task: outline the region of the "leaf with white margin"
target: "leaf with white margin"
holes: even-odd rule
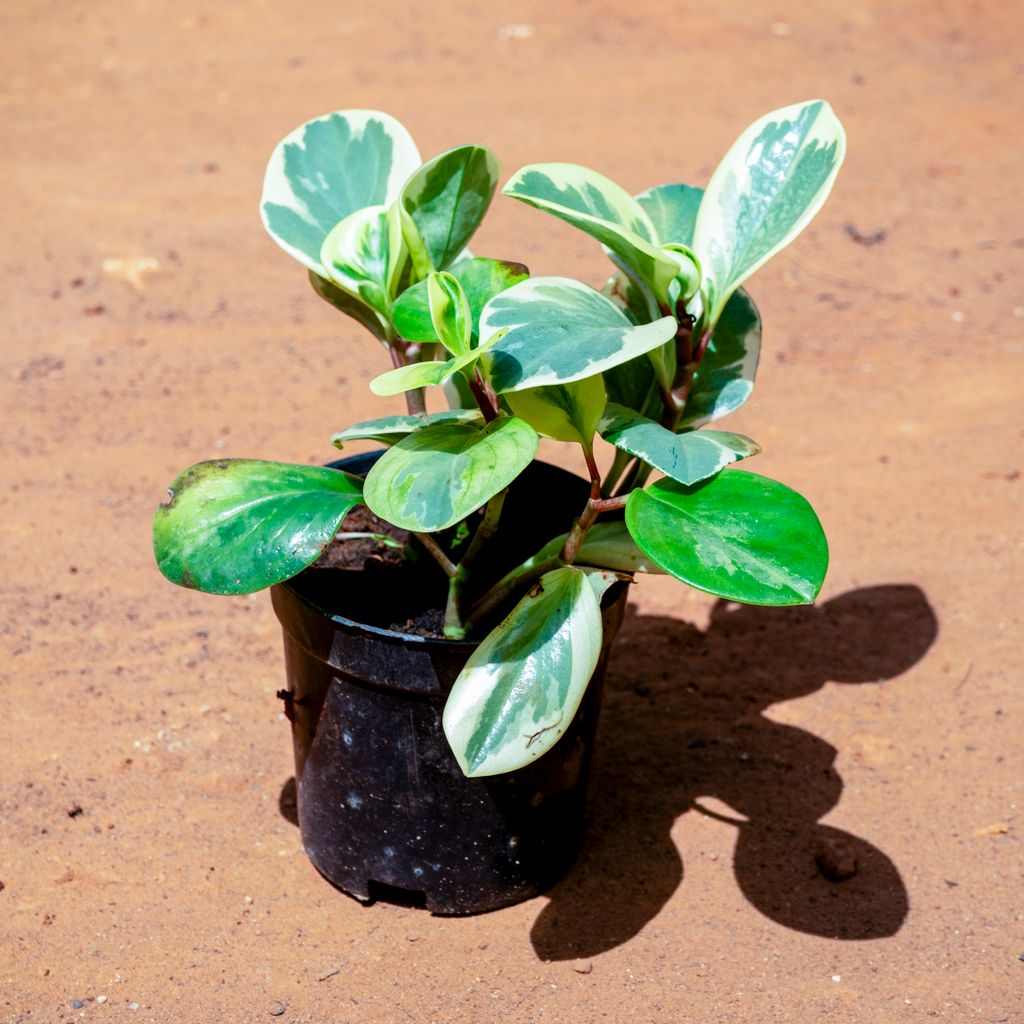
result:
[[[267,165],[260,207],[263,222],[271,237],[294,258],[321,277],[329,276],[319,260],[324,239],[334,226],[356,211],[370,206],[389,205],[397,199],[403,184],[421,164],[420,155],[406,128],[391,116],[375,110],[342,110],[311,120],[288,134],[275,148]]]
[[[673,317],[664,317],[650,324],[634,325],[616,304],[602,294],[574,280],[556,277],[527,279],[494,297],[481,313],[480,336],[488,340],[498,329],[507,328],[507,332],[491,349],[483,363],[494,390],[500,393],[553,384],[562,384],[588,377],[653,350],[674,337],[678,325]]]
[[[699,207],[692,245],[702,262],[708,305],[707,323],[714,324],[732,292],[749,276],[800,233],[826,200],[846,152],[845,132],[827,102],[816,100],[780,108],[758,119],[742,133],[713,174]]]
[[[401,440],[381,456],[368,473],[364,487],[365,503],[374,513],[399,527],[420,532],[433,532],[447,528],[468,516],[514,480],[533,459],[539,442],[536,432],[525,422],[513,417],[500,417],[482,428],[466,423],[444,423],[425,427]]]
[[[245,459],[226,459],[200,463],[183,472],[171,485],[169,500],[157,509],[153,524],[153,547],[161,572],[174,583],[211,594],[250,594],[293,577],[314,562],[331,541],[346,514],[362,500],[362,481],[337,469]]]
[[[731,295],[715,326],[706,351],[696,371],[680,424],[680,428],[692,428],[720,418],[734,411],[746,402],[752,391],[759,359],[761,343],[761,318],[747,290],[740,288]]]
[[[550,213],[594,237],[628,264],[651,288],[660,301],[667,299],[668,287],[676,272],[675,262],[658,248],[654,228],[640,204],[625,189],[601,174],[583,166],[566,163],[547,163],[524,166],[504,186],[503,194]]]
[[[598,374],[582,380],[563,385],[553,385],[507,393],[504,397],[513,413],[526,421],[543,436],[557,440],[578,443],[590,450],[597,427],[605,408],[606,398],[602,376]]]
[[[513,771],[535,761],[555,744],[572,722],[600,656],[603,637],[600,598],[617,577],[611,573],[588,573],[570,566],[549,571],[475,650],[453,685],[442,716],[445,735],[465,776],[486,777]]]
[[[474,349],[470,349],[445,361],[432,360],[413,363],[398,367],[384,373],[370,381],[369,387],[372,392],[380,396],[389,396],[428,386],[443,384],[459,371],[466,375],[490,347],[499,341],[505,332],[501,331],[490,337],[487,342]]]
[[[642,460],[679,483],[691,485],[713,476],[729,464],[756,454],[761,450],[759,445],[744,435],[717,431],[703,431],[678,434],[626,407],[609,403],[601,427],[601,436],[620,449]]]
[[[630,495],[625,513],[627,528],[641,550],[669,574],[694,587],[727,600],[763,605],[782,606],[812,603],[819,592],[828,566],[828,546],[820,523],[809,503],[801,495],[777,481],[741,470],[727,470],[712,479],[690,488],[665,478]]]
[[[629,533],[623,520],[611,520],[597,523],[590,527],[576,556],[574,564],[608,569],[625,573],[643,572],[650,574],[665,574],[663,570],[639,549]],[[529,569],[559,554],[569,534],[562,534],[549,542],[525,563],[514,571],[518,574],[523,569]]]
[[[354,213],[336,225],[325,238],[320,255],[321,262],[333,282],[385,317],[389,316],[392,296],[406,256],[397,207],[381,206],[366,207]]]
[[[308,275],[311,285],[316,293],[335,308],[354,319],[369,330],[382,342],[388,339],[389,327],[384,317],[330,280],[310,270]]]
[[[348,442],[358,440],[372,440],[390,445],[426,426],[444,423],[468,423],[478,425],[484,424],[482,414],[476,409],[454,409],[440,411],[423,415],[395,415],[359,422],[333,434],[330,442],[340,449]]]
[[[448,272],[457,279],[467,297],[471,312],[474,340],[478,337],[479,318],[484,307],[491,298],[515,284],[530,277],[526,265],[513,262],[486,258],[471,258],[455,262]],[[438,340],[431,317],[426,278],[403,291],[393,305],[392,314],[394,326],[402,338],[416,342],[430,342]]]
[[[496,190],[501,166],[494,153],[480,145],[469,145],[451,149],[430,160],[412,174],[402,188],[400,201],[407,230],[407,240],[417,269],[421,276],[432,270],[443,270],[455,261],[481,223]],[[415,230],[408,230],[410,220]]]
[[[443,271],[430,274],[427,280],[430,315],[434,330],[442,345],[453,355],[463,355],[471,349],[472,317],[467,298],[458,280],[451,274]]]
[[[704,189],[684,184],[667,184],[652,188],[634,197],[648,216],[655,230],[655,240],[662,245],[673,243],[692,247],[694,227]]]

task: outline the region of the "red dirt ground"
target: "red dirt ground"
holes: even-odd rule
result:
[[[1024,226],[1019,115],[1024,106],[1024,8],[1018,3],[662,3],[182,4],[7,3],[0,14],[4,285],[2,539],[3,720],[0,724],[0,1018],[8,1022],[500,1022],[1024,1021],[1024,887],[1021,880],[1021,441]],[[315,298],[301,271],[264,236],[256,211],[263,165],[276,139],[307,118],[337,107],[382,107],[406,122],[426,155],[468,140],[493,146],[509,172],[527,161],[565,159],[595,166],[635,191],[664,180],[702,183],[737,131],[766,109],[820,94],[830,99],[849,129],[849,156],[833,196],[811,230],[751,282],[768,328],[757,395],[729,424],[763,442],[758,469],[801,489],[819,510],[832,542],[833,564],[819,608],[782,612],[728,608],[662,579],[642,581],[610,670],[585,854],[550,895],[482,918],[440,919],[389,904],[365,908],[326,885],[306,860],[287,811],[292,749],[274,692],[283,680],[278,628],[266,596],[221,600],[175,589],[158,575],[149,549],[150,513],[178,469],[204,458],[244,455],[320,463],[334,429],[385,410],[365,386],[385,365],[373,342]],[[473,249],[600,284],[606,269],[597,245],[543,215],[499,199]],[[860,874],[829,884],[813,868],[816,844],[841,831],[861,854]]]

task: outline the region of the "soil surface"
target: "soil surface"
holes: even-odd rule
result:
[[[1024,208],[1018,112],[1024,108],[1021,3],[662,3],[374,4],[71,2],[5,5],[0,14],[4,340],[0,353],[4,440],[0,505],[4,716],[0,722],[0,1020],[7,1022],[506,1022],[1024,1021],[1021,588]],[[150,550],[150,515],[176,473],[197,460],[244,455],[317,464],[338,456],[327,439],[345,424],[401,408],[370,396],[366,382],[388,367],[378,344],[315,297],[302,270],[265,237],[256,214],[263,168],[274,142],[308,117],[339,107],[385,108],[408,125],[426,155],[469,140],[494,147],[509,173],[528,161],[569,160],[593,166],[635,191],[666,180],[702,183],[739,130],[764,110],[819,94],[831,100],[849,130],[849,155],[833,196],[808,232],[750,282],[768,326],[756,396],[726,423],[765,446],[754,468],[798,488],[818,508],[832,544],[832,568],[817,607],[777,611],[722,604],[661,578],[641,581],[610,665],[584,855],[548,895],[484,917],[445,920],[396,904],[361,905],[329,887],[306,860],[295,824],[290,735],[275,693],[283,682],[280,634],[266,595],[223,599],[175,589],[157,573]],[[473,249],[600,284],[608,267],[596,244],[544,215],[499,198]],[[569,449],[549,445],[548,458],[574,466]]]

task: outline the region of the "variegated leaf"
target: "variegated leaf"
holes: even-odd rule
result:
[[[609,404],[601,428],[602,437],[620,449],[642,460],[679,483],[692,485],[715,475],[727,465],[758,453],[761,447],[744,435],[714,431],[703,431],[678,434],[624,406]]]
[[[421,532],[434,532],[453,525],[479,508],[516,478],[535,456],[539,440],[535,431],[524,421],[511,417],[501,417],[482,428],[466,423],[445,423],[426,427],[401,440],[381,456],[367,475],[364,491],[366,504],[375,514],[400,527]]]
[[[458,281],[466,295],[470,307],[474,340],[478,337],[479,316],[487,302],[502,291],[529,277],[529,270],[522,264],[485,258],[472,258],[454,263],[449,272]],[[427,281],[422,280],[403,292],[393,306],[392,313],[395,328],[402,338],[416,342],[430,342],[438,340],[431,317]]]
[[[500,173],[500,165],[495,155],[485,147],[472,145],[455,148],[439,155],[416,170],[402,188],[400,205],[406,216],[407,240],[419,274],[424,277],[429,271],[446,269],[458,257],[481,222],[494,195]],[[409,231],[410,220],[416,231]]]
[[[406,257],[397,207],[379,205],[358,210],[336,225],[325,238],[319,259],[333,282],[386,318],[390,316],[391,300]]]
[[[615,520],[597,523],[590,527],[576,556],[575,565],[590,566],[626,573],[644,572],[650,574],[664,574],[663,570],[646,556],[636,545],[622,520]],[[559,554],[569,534],[563,534],[548,542],[520,568],[529,569]]]
[[[764,605],[791,605],[812,603],[821,588],[828,562],[828,547],[820,522],[806,499],[779,482],[740,470],[727,470],[712,479],[691,488],[665,478],[631,494],[626,509],[626,525],[640,549],[668,573],[698,589],[728,600]]]
[[[420,155],[407,130],[390,115],[370,110],[344,110],[311,120],[286,136],[273,151],[265,175],[260,211],[267,231],[282,248],[321,277],[329,276],[320,261],[321,248],[330,229],[353,213],[370,206],[392,204],[410,174],[420,166]]]
[[[447,423],[467,423],[477,425],[483,425],[483,417],[477,409],[451,409],[423,415],[395,415],[359,422],[334,434],[331,439],[332,444],[341,449],[347,442],[358,440],[372,440],[391,445],[426,426]]]
[[[692,428],[725,416],[744,404],[751,394],[759,359],[761,338],[761,320],[755,305],[747,292],[740,287],[729,299],[715,326],[707,349],[697,369],[679,427]]]
[[[677,323],[673,317],[665,317],[649,324],[633,325],[617,305],[602,294],[571,279],[552,277],[525,280],[490,300],[481,315],[480,336],[486,339],[503,327],[508,333],[493,347],[483,363],[495,392],[501,393],[552,384],[561,384],[591,376],[655,349],[676,335]]]
[[[313,271],[309,271],[309,280],[315,292],[332,306],[354,319],[373,333],[379,340],[384,341],[388,338],[389,326],[384,317],[330,280],[320,276]]]
[[[219,594],[248,594],[291,578],[312,563],[329,544],[346,514],[362,500],[360,480],[337,469],[243,459],[227,459],[197,464],[178,477],[171,485],[169,500],[158,508],[153,523],[153,545],[160,571],[173,582],[186,587]]]
[[[654,228],[640,204],[619,185],[589,168],[567,163],[531,164],[519,170],[503,188],[504,194],[552,214],[591,235],[626,262],[651,288],[660,302],[667,299],[668,287],[676,272],[675,263],[658,248]]]
[[[605,407],[605,391],[601,375],[597,374],[565,385],[552,385],[506,393],[504,397],[513,413],[526,421],[543,436],[557,440],[582,444],[589,449]]]
[[[471,349],[472,317],[467,298],[458,280],[451,274],[444,271],[430,274],[427,280],[430,315],[435,334],[445,348],[453,355],[463,355]]]
[[[652,188],[636,196],[637,201],[649,218],[654,228],[656,241],[662,245],[673,243],[692,246],[694,227],[704,189],[684,184],[667,184]]]
[[[707,323],[714,324],[732,292],[770,257],[792,241],[809,222],[827,198],[845,154],[845,132],[830,106],[824,101],[816,100],[781,108],[758,119],[740,135],[714,173],[703,196],[694,229],[693,246],[703,265],[708,302]]]
[[[601,594],[617,579],[612,573],[586,573],[572,566],[549,571],[475,650],[453,686],[443,713],[443,729],[463,773],[470,777],[490,776],[512,771],[531,763],[551,748],[570,725],[599,659],[603,634],[600,606]]]

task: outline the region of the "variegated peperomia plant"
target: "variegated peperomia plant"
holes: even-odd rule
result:
[[[704,188],[666,184],[634,196],[593,170],[570,164],[535,164],[519,170],[503,193],[559,217],[600,241],[617,269],[601,292],[564,276],[532,278],[520,263],[471,256],[466,247],[498,188],[499,162],[484,146],[459,146],[423,164],[408,131],[392,117],[375,111],[341,111],[310,121],[282,140],[271,157],[264,184],[261,216],[273,240],[307,268],[317,294],[370,330],[384,344],[394,368],[370,382],[375,395],[405,397],[406,413],[354,424],[334,435],[335,445],[370,438],[388,447],[363,480],[332,468],[236,459],[199,463],[176,479],[154,522],[154,545],[160,569],[175,583],[213,593],[246,594],[289,579],[313,563],[331,543],[347,513],[360,503],[419,542],[449,578],[444,635],[481,640],[452,689],[444,714],[445,732],[466,775],[487,776],[520,768],[549,750],[571,721],[600,655],[602,594],[614,581],[639,571],[662,572],[718,597],[751,604],[787,605],[813,602],[823,581],[829,553],[820,523],[806,500],[780,482],[728,467],[759,452],[758,444],[743,435],[703,427],[739,407],[750,394],[759,354],[762,323],[742,282],[803,229],[829,193],[845,152],[844,131],[826,102],[812,101],[773,111],[744,131]],[[507,488],[535,458],[540,436],[578,444],[592,489],[569,534],[551,538],[534,556],[498,581],[480,575],[481,552],[501,540],[501,511]],[[598,438],[614,446],[610,469],[602,474],[593,452]],[[440,387],[449,408],[428,412],[427,391]],[[454,526],[464,541],[456,548],[437,537]],[[506,617],[484,637],[477,633],[503,611]]]

